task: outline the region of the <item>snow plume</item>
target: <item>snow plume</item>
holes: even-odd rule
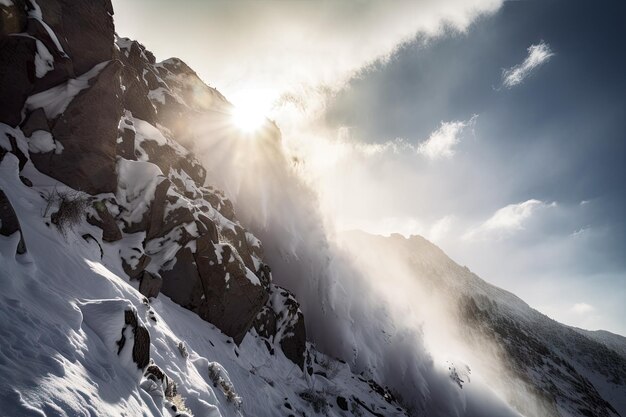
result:
[[[451,377],[447,360],[460,364],[472,361],[455,334],[454,320],[450,312],[454,306],[444,300],[437,301],[425,295],[404,263],[396,257],[373,256],[371,248],[350,245],[335,229],[333,220],[321,205],[310,178],[303,179],[301,165],[308,162],[293,157],[275,126],[269,121],[253,138],[232,128],[216,130],[215,114],[210,121],[197,120],[195,137],[203,137],[196,145],[196,153],[202,157],[208,170],[208,181],[225,190],[234,203],[238,218],[262,240],[266,261],[271,266],[274,282],[294,292],[305,315],[308,338],[323,352],[345,360],[357,374],[361,372],[388,386],[403,399],[404,403],[418,413],[426,412],[432,416],[473,415],[491,407],[486,415],[516,415],[482,381],[479,372],[472,379],[472,389],[461,390]]]
[[[326,191],[318,181],[326,166],[332,172],[340,172],[337,167],[364,158],[377,158],[385,154],[409,155],[416,160],[450,159],[459,144],[462,131],[472,125],[473,120],[445,122],[420,146],[401,139],[375,144],[363,144],[350,140],[349,129],[332,130],[324,124],[325,101],[350,78],[376,60],[386,60],[396,47],[417,33],[425,33],[426,37],[440,34],[445,27],[464,30],[478,11],[493,10],[494,4],[477,6],[461,20],[447,13],[454,8],[441,6],[432,25],[417,23],[385,44],[367,42],[354,27],[337,37],[326,29],[345,26],[324,24],[325,30],[316,30],[316,38],[329,34],[334,50],[319,46],[324,55],[345,57],[338,66],[324,67],[334,60],[316,59],[314,64],[306,64],[306,74],[297,76],[300,63],[297,55],[285,63],[271,50],[263,50],[263,56],[271,56],[278,68],[274,71],[262,70],[267,62],[248,51],[229,76],[244,68],[239,63],[254,60],[257,74],[281,78],[277,88],[254,75],[238,77],[256,82],[257,88],[281,92],[272,112],[281,130],[269,120],[254,134],[237,130],[228,115],[219,113],[203,114],[194,124],[194,151],[208,170],[208,182],[224,190],[233,201],[239,220],[264,242],[265,260],[271,265],[274,282],[294,292],[305,315],[308,337],[319,350],[346,361],[355,372],[364,374],[391,388],[415,414],[437,416],[516,415],[485,382],[479,371],[473,374],[471,383],[462,390],[450,372],[464,372],[466,362],[473,362],[457,333],[451,302],[427,297],[405,264],[395,257],[388,257],[377,263],[370,260],[371,248],[349,245],[336,230],[337,219],[320,199]],[[236,105],[247,97],[225,89]],[[361,185],[363,192],[371,192],[373,200],[384,199],[373,192],[365,180]],[[357,27],[361,15],[352,13],[349,18]],[[424,2],[423,6],[432,11],[441,4]],[[362,48],[355,49],[349,39],[357,39]],[[384,22],[387,18],[373,14],[374,21]],[[410,16],[400,8],[385,9]],[[203,68],[207,66],[189,62],[192,67]],[[220,72],[229,64],[220,61]],[[382,208],[380,201],[373,201],[374,207]],[[381,27],[400,27],[386,22]],[[368,26],[368,36],[377,32]],[[305,51],[309,60],[316,54]],[[411,16],[425,16],[429,13],[416,13]],[[224,36],[214,37],[224,44]],[[283,77],[286,67],[291,72]],[[347,52],[336,51],[344,46]]]
[[[420,33],[430,36],[438,35],[449,29],[465,30],[478,15],[495,11],[501,5],[501,0],[397,0],[393,4],[372,0],[355,2],[343,1],[314,2],[304,1],[287,2],[280,0],[247,3],[242,8],[240,3],[209,0],[200,2],[132,1],[114,0],[116,27],[119,33],[146,42],[146,46],[160,59],[177,55],[198,72],[204,80],[212,83],[236,104],[247,101],[251,93],[265,95],[266,100],[273,101],[286,92],[306,86],[313,89],[322,86],[340,86],[358,70],[377,59],[388,57],[399,45]],[[141,22],[150,22],[149,26],[137,21],[137,16],[142,16]],[[175,33],[185,37],[171,36]]]

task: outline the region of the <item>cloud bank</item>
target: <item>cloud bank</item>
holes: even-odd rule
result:
[[[495,11],[501,5],[501,0],[425,0],[417,1],[401,0],[391,3],[369,0],[356,2],[338,1],[250,1],[246,3],[222,1],[202,1],[174,2],[162,0],[114,0],[116,28],[120,35],[141,40],[160,60],[176,55],[194,68],[204,80],[220,89],[234,103],[249,96],[251,91],[270,100],[277,100],[282,93],[298,91],[304,86],[340,86],[357,71],[377,59],[388,57],[399,45],[421,33],[428,37],[440,34],[449,29],[464,31],[478,15]]]

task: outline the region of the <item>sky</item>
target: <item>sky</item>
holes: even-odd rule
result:
[[[161,60],[175,55],[188,63],[209,84],[216,87],[237,106],[250,105],[278,121],[288,150],[306,162],[301,172],[319,194],[321,206],[332,224],[341,229],[359,228],[374,233],[421,234],[436,243],[454,259],[488,281],[515,293],[538,310],[566,324],[626,334],[626,153],[626,57],[623,51],[625,6],[618,2],[540,1],[435,1],[389,2],[209,1],[114,0],[117,33],[139,40]]]

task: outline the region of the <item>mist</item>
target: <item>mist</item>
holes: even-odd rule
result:
[[[507,375],[497,356],[490,354],[496,349],[488,340],[480,341],[484,349],[475,350],[476,342],[471,346],[463,340],[463,333],[458,326],[458,299],[429,289],[425,278],[416,276],[406,259],[370,242],[367,234],[340,232],[331,210],[325,209],[319,197],[322,190],[315,188],[316,181],[308,174],[306,153],[288,146],[295,141],[282,138],[280,129],[268,120],[259,131],[252,134],[229,128],[215,130],[213,126],[227,126],[229,115],[222,114],[195,122],[194,151],[207,168],[207,183],[223,189],[236,206],[239,220],[262,240],[266,261],[272,267],[273,282],[290,290],[296,295],[305,316],[308,338],[320,351],[347,362],[353,370],[390,388],[413,412],[444,416],[519,415],[506,404],[507,390],[495,376]],[[458,372],[464,382],[461,388],[451,375]],[[362,183],[362,192],[368,193],[368,183]],[[318,129],[318,137],[323,138],[324,130]],[[350,157],[342,159],[342,163],[351,163]],[[474,352],[487,352],[484,358]],[[225,119],[216,124],[216,117]]]

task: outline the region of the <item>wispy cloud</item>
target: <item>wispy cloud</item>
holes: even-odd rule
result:
[[[546,203],[535,199],[531,199],[524,202],[508,205],[498,210],[487,220],[478,226],[470,229],[462,237],[467,240],[478,240],[490,238],[501,238],[517,231],[524,229],[524,223],[534,214],[537,209],[556,206],[556,203]]]
[[[431,134],[429,138],[418,146],[417,152],[433,160],[452,157],[455,152],[455,147],[460,143],[462,132],[468,127],[472,127],[478,115],[474,115],[472,118],[466,121],[441,122],[441,126]]]
[[[528,53],[527,57],[523,62],[508,69],[503,70],[502,75],[502,85],[509,89],[522,83],[531,73],[550,59],[554,54],[549,45],[543,41],[539,43],[531,46],[527,49]]]

